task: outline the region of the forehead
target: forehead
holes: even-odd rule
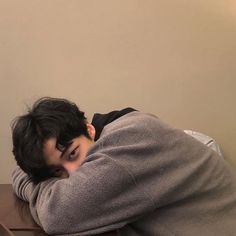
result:
[[[49,156],[55,151],[56,147],[56,138],[51,138],[47,140],[46,140],[45,144],[44,142],[43,152],[45,156]]]

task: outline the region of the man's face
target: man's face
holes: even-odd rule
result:
[[[93,144],[94,143],[93,138],[94,138],[93,131],[94,128],[89,126],[88,129],[91,139],[90,139],[83,135],[73,139],[68,147],[64,148],[63,147],[58,149],[57,146],[57,140],[54,138],[50,138],[45,142],[43,151],[45,160],[46,160],[47,165],[51,167],[53,172],[54,177],[55,176],[67,176],[72,172],[73,172],[78,169],[86,158],[88,151]],[[92,128],[92,133],[91,131]]]

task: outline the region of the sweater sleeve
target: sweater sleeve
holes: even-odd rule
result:
[[[12,186],[15,193],[19,198],[25,201],[29,202],[29,198],[34,188],[34,184],[33,183],[28,176],[18,165],[14,170],[12,174]]]
[[[85,162],[81,167],[68,178],[55,181],[51,180],[43,182],[34,186],[27,176],[18,168],[13,175],[13,187],[17,195],[23,199],[29,201],[31,213],[36,222],[49,234],[64,235],[86,235],[97,234],[121,228],[129,222],[133,221],[145,213],[153,210],[153,204],[150,198],[136,187],[135,182],[127,171],[113,160],[106,155],[97,153],[89,157],[94,160]]]

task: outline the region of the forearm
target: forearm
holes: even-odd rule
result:
[[[12,186],[15,193],[19,198],[25,201],[29,202],[29,199],[32,192],[33,192],[34,186],[33,182],[31,181],[29,176],[18,166],[17,166],[13,172],[12,175]]]
[[[50,179],[44,182],[38,184],[34,184],[29,176],[28,176],[18,165],[12,173],[12,185],[14,193],[21,199],[29,203],[31,214],[35,221],[43,228],[42,223],[40,218],[39,220],[38,211],[38,207],[36,203],[38,199],[42,199],[41,189],[45,189],[46,190],[50,188],[56,180],[54,177],[54,179]]]

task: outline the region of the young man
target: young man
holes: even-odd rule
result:
[[[130,108],[109,113],[105,115],[95,114],[91,124],[86,119],[83,112],[79,110],[75,104],[63,99],[43,98],[37,102],[29,112],[16,120],[13,126],[13,152],[18,165],[13,174],[13,188],[18,197],[29,202],[32,215],[36,222],[43,227],[46,233],[60,235],[90,235],[115,230],[122,236],[175,235],[187,236],[204,235],[210,236],[235,235],[236,229],[236,180],[235,173],[221,157],[213,150],[182,131],[168,126],[153,115],[143,113]]]

